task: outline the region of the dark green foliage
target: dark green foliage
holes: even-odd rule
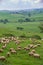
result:
[[[36,39],[40,39],[42,38],[38,35],[34,35],[30,37],[32,37],[32,38]]]
[[[3,22],[4,24],[8,23],[8,20],[6,18]]]
[[[29,13],[28,16],[31,17],[31,13]]]
[[[22,35],[19,36],[22,38],[26,38],[26,36],[24,32]]]
[[[17,27],[17,30],[23,30],[25,28],[19,27]]]
[[[23,22],[30,22],[32,20],[30,18],[26,18],[24,19],[20,19],[17,21],[22,23]]]
[[[8,19],[3,19],[5,20],[1,19],[0,22],[1,22],[5,24],[9,22]]]
[[[8,34],[3,34],[3,36],[7,36],[7,37],[11,36],[15,36],[11,33],[6,33]]]
[[[42,33],[43,33],[43,23],[41,23],[39,27]]]
[[[19,20],[17,21],[21,23],[25,21],[23,19],[19,19]]]
[[[28,18],[25,19],[26,22],[30,22],[31,20]]]
[[[3,20],[0,20],[0,22],[3,22]]]

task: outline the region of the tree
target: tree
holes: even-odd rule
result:
[[[6,19],[2,22],[5,24],[9,21]]]
[[[42,33],[43,33],[43,23],[41,23],[39,27]]]
[[[9,22],[8,19],[3,19],[5,20],[1,19],[0,22],[5,24]]]
[[[1,22],[3,22],[2,18],[0,21]]]
[[[17,27],[17,30],[23,30],[25,28],[19,27]]]
[[[23,19],[19,19],[19,20],[17,21],[21,23],[25,21]]]
[[[29,12],[28,16],[31,17],[31,14]]]
[[[30,22],[30,18],[26,18],[25,20],[26,22]]]

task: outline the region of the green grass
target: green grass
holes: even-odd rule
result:
[[[38,35],[42,37],[43,39],[43,33],[40,33],[40,29],[37,27],[41,24],[40,23],[39,21],[33,22],[26,22],[20,23],[16,21],[20,19],[22,18],[22,19],[27,17],[29,16],[25,15],[27,16],[19,14],[12,15],[14,14],[10,15],[12,14],[0,13],[0,19],[6,19],[7,18],[10,22],[6,24],[0,23],[0,38],[2,36],[3,38],[3,34],[11,33],[15,35],[15,36],[19,36],[24,34],[29,37],[33,35]],[[4,62],[0,61],[0,65],[43,65],[43,42],[41,42],[41,47],[36,48],[36,52],[40,54],[41,58],[42,59],[37,59],[33,57],[30,57],[28,54],[29,51],[26,51],[22,49],[21,51],[17,51],[17,52],[18,53],[13,55],[12,53],[10,57],[7,57],[7,63],[5,60]],[[16,43],[11,41],[7,46],[6,49],[5,48],[3,53],[0,53],[0,57],[2,55],[6,56],[6,53],[9,51],[10,47],[14,47],[12,48],[17,49],[17,46],[19,45],[14,44]],[[29,44],[31,43],[29,39],[27,39],[23,42],[21,42],[20,46],[23,48]],[[34,19],[39,19],[37,20],[42,19],[43,19],[43,15],[41,14],[37,14],[39,15],[34,15],[29,18]],[[25,29],[21,30],[17,30],[17,27],[22,27]],[[2,45],[0,42],[0,47],[1,49]]]
[[[26,51],[22,49],[21,51],[17,51],[17,54],[11,54],[10,57],[5,57],[7,58],[7,62],[6,61],[2,62],[3,65],[15,65],[13,64],[18,65],[35,65],[33,64],[37,65],[35,64],[39,65],[43,65],[43,51],[42,47],[43,49],[43,44],[41,42],[41,47],[37,47],[36,49],[36,53],[39,53],[41,57],[41,59],[39,59],[32,57],[28,55],[29,51]],[[0,53],[0,55],[2,55],[6,56],[6,54],[12,46],[14,49],[17,49],[18,45],[15,44],[15,42],[11,42],[7,45],[6,50],[5,48],[3,53]],[[19,45],[23,48],[29,44],[30,44],[30,41],[27,39]],[[1,60],[0,62],[1,63]],[[7,64],[6,64],[6,63],[7,63]]]
[[[20,24],[22,23],[8,23],[6,24],[0,23],[0,36],[4,35],[2,34],[11,33],[15,35],[15,36],[19,36],[25,33],[26,36],[34,35],[38,35],[37,34],[41,36],[42,37],[43,37],[43,33],[40,33],[40,29],[38,27],[40,24],[40,22],[35,23],[37,22],[29,22],[25,23],[27,22]],[[21,27],[25,28],[21,31],[22,30],[17,30],[17,27]]]

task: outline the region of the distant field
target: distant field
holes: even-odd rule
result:
[[[39,22],[40,21],[36,21],[41,19],[42,21],[43,19],[43,13],[39,14],[32,15],[30,18],[28,15],[18,14],[14,14],[4,13],[0,13],[0,20],[3,19],[8,19],[9,21],[10,22],[6,24],[0,23],[0,30],[3,31],[4,29],[4,32],[0,32],[1,33],[3,33],[7,31],[14,31],[12,32],[17,31],[19,32],[17,29],[17,27],[23,27],[24,29],[24,30],[20,32],[26,32],[29,33],[27,32],[36,33],[40,33],[40,29],[37,27],[39,26],[41,21]],[[35,19],[37,20],[34,22],[27,22],[19,23],[18,20],[20,19],[24,19],[25,18]]]
[[[28,37],[29,35],[33,35],[33,32],[34,34],[38,34],[41,35],[41,38],[43,35],[42,33],[40,33],[40,30],[38,27],[40,25],[40,22],[38,22],[36,23],[36,22],[28,22],[28,23],[22,23],[22,24],[21,23],[7,23],[7,24],[0,23],[0,35],[5,34],[5,33],[8,33],[10,32],[13,33],[14,35],[18,36],[22,34],[25,33]],[[24,29],[22,31],[21,30],[17,30],[17,27],[23,27]],[[29,34],[29,32],[31,33]],[[32,34],[31,34],[32,33]]]

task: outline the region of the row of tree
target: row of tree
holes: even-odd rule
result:
[[[30,22],[32,20],[30,18],[27,18],[23,19],[19,19],[18,22]]]
[[[5,20],[1,19],[0,22],[1,22],[5,24],[9,22],[8,19],[3,19]]]
[[[18,22],[34,22],[39,21],[40,22],[41,21],[42,23],[43,20],[32,19],[30,18],[26,18],[24,19],[19,19]]]

